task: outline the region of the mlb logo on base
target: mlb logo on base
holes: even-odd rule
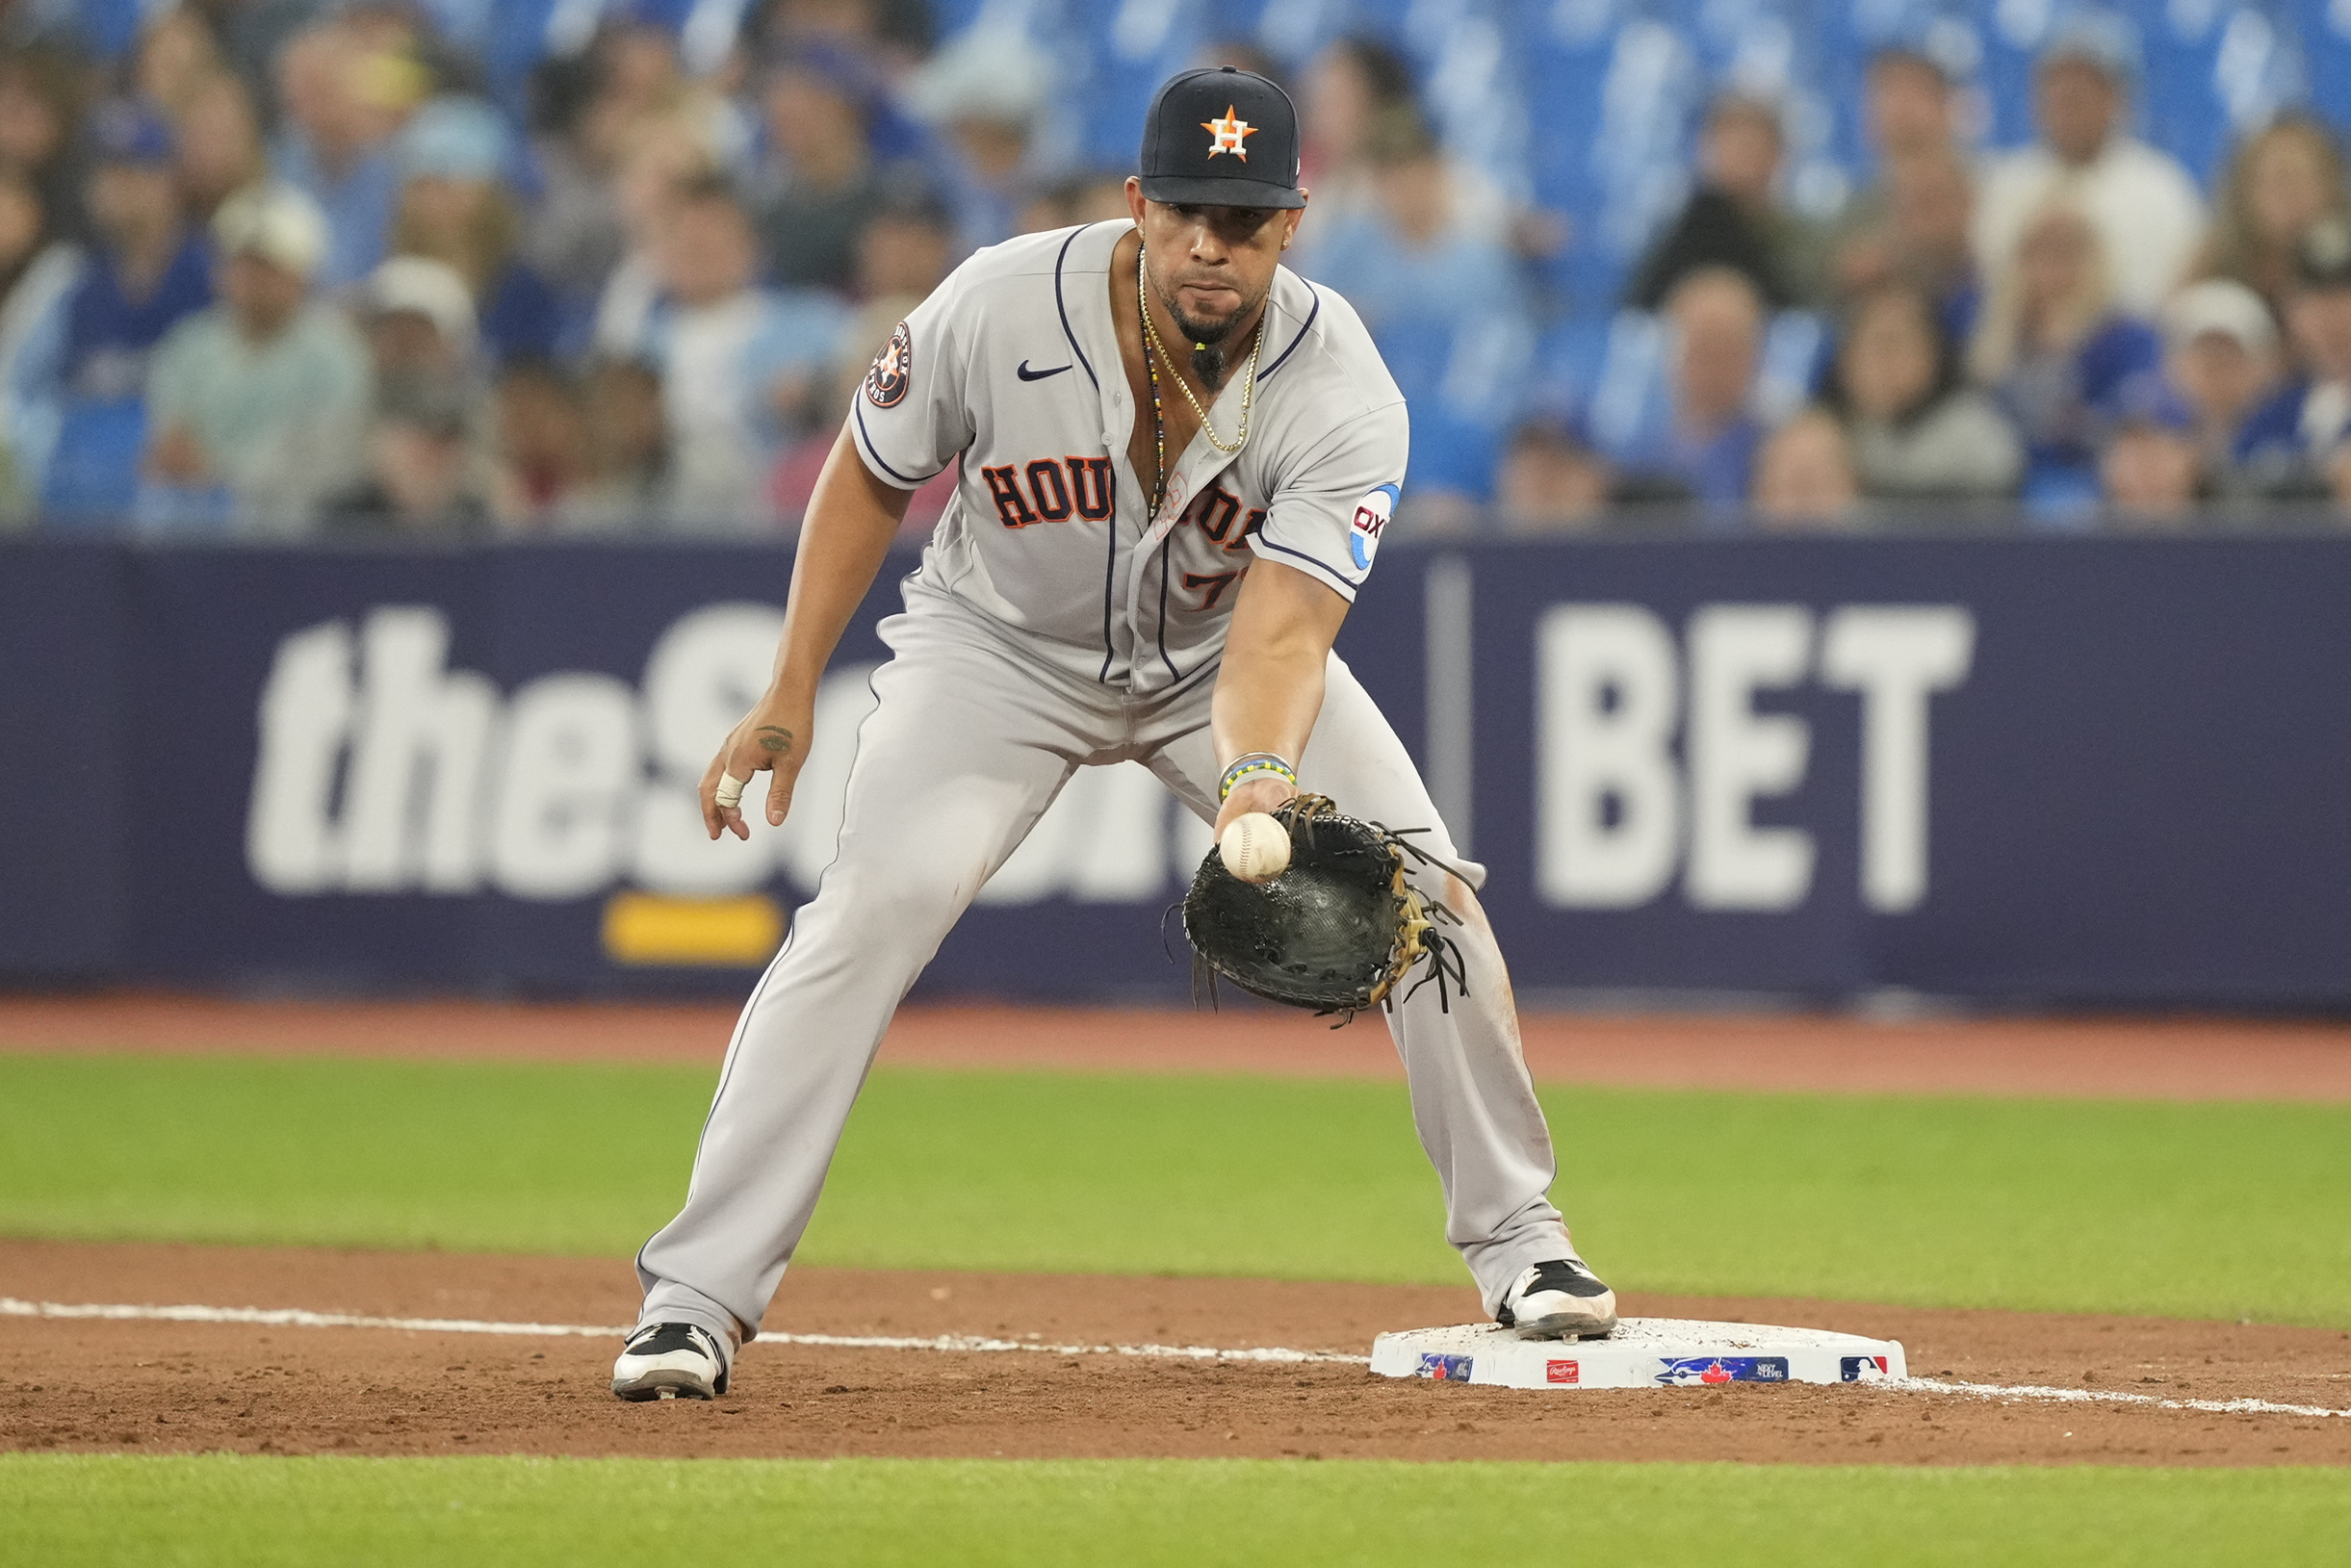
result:
[[[1882,1355],[1840,1357],[1840,1379],[1847,1382],[1870,1380],[1889,1375],[1889,1357]]]

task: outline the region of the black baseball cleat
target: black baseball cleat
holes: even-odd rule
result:
[[[1537,1264],[1527,1269],[1512,1285],[1496,1316],[1497,1323],[1525,1339],[1574,1339],[1605,1337],[1618,1323],[1615,1294],[1579,1259],[1570,1257]]]
[[[708,1400],[727,1393],[729,1377],[727,1361],[714,1336],[699,1325],[682,1323],[663,1323],[643,1326],[631,1335],[613,1368],[612,1392],[626,1401],[645,1401],[679,1398]]]

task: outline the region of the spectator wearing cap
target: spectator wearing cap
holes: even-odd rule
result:
[[[1998,270],[2052,197],[2063,191],[2097,230],[2113,266],[2112,296],[2125,310],[2151,319],[2192,262],[2204,232],[2205,211],[2194,180],[2173,158],[2131,137],[2126,127],[2133,63],[2129,44],[2107,27],[2086,22],[2065,32],[2039,59],[2034,78],[2034,108],[2041,140],[1995,160],[1985,171],[1976,213],[1975,244],[1979,266],[1987,276]]]
[[[679,192],[659,254],[663,294],[649,323],[648,357],[660,375],[670,456],[666,516],[672,526],[685,530],[757,531],[774,520],[767,501],[769,473],[784,445],[812,426],[826,370],[835,358],[845,313],[837,300],[817,291],[770,292],[757,286],[758,250],[750,222],[728,182],[714,176]]]
[[[147,106],[127,98],[100,106],[89,128],[95,162],[86,197],[97,235],[66,305],[54,379],[59,430],[42,480],[43,508],[56,519],[116,520],[127,513],[136,494],[135,459],[145,434],[144,394],[150,354],[175,323],[206,307],[212,296],[212,261],[204,236],[186,225],[173,166],[175,145],[168,126]]]
[[[361,296],[362,318],[377,388],[413,381],[463,382],[472,369],[478,327],[472,296],[463,277],[447,264],[421,256],[394,256],[382,264],[370,278]]]
[[[1681,211],[1642,258],[1626,292],[1626,303],[1642,310],[1657,310],[1686,274],[1704,268],[1728,268],[1745,275],[1770,310],[1818,303],[1822,292],[1823,238],[1817,227],[1780,205],[1777,192],[1785,142],[1777,108],[1764,100],[1734,93],[1718,97],[1710,108],[1700,136],[1698,186]]]
[[[523,225],[504,176],[510,150],[509,133],[496,112],[478,100],[447,96],[427,104],[400,134],[394,147],[402,181],[391,246],[397,256],[428,258],[443,263],[462,278],[470,291],[483,353],[494,365],[518,357],[549,357],[556,351],[563,329],[563,308],[555,292],[519,254]]]
[[[835,47],[812,47],[789,56],[769,77],[762,101],[772,168],[752,206],[768,275],[780,288],[825,288],[846,294],[855,284],[859,234],[881,196],[878,174],[866,135],[878,87],[859,59]]]
[[[271,184],[242,193],[224,203],[214,224],[221,302],[184,321],[157,350],[148,379],[153,431],[144,468],[156,490],[142,501],[157,524],[238,525],[268,533],[302,530],[319,497],[339,488],[355,470],[368,398],[367,348],[342,313],[308,297],[328,244],[325,221],[313,202],[292,188]]]
[[[1969,371],[1977,384],[1993,393],[2027,443],[2028,462],[2025,500],[2051,520],[2079,510],[2096,498],[2098,451],[2159,370],[2162,345],[2151,326],[2117,307],[2106,248],[2100,231],[2081,210],[2060,196],[2052,198],[2025,226],[2014,251],[1994,273],[1969,354]]]
[[[336,20],[314,25],[291,39],[278,55],[276,76],[283,119],[271,158],[275,176],[307,194],[326,217],[327,242],[313,282],[330,293],[358,283],[383,259],[399,194],[400,174],[388,141],[421,93],[423,82],[411,64],[371,53],[353,28]]]
[[[937,185],[946,193],[957,222],[959,255],[1000,242],[1016,233],[1019,214],[1031,189],[1042,183],[1032,138],[1045,108],[1052,69],[1043,51],[1016,31],[973,26],[948,41],[907,81],[902,94],[911,116],[943,133]]]
[[[1944,327],[1932,299],[1905,284],[1890,281],[1854,301],[1846,318],[1828,389],[1827,407],[1842,419],[1850,447],[1850,461],[1862,493],[1878,500],[1970,501],[2014,494],[2022,477],[2026,457],[2018,434],[1989,397],[1965,383],[1959,348]]]
[[[2165,351],[2161,392],[2147,407],[2143,422],[2172,431],[2190,445],[2209,494],[2223,497],[2256,496],[2292,487],[2298,463],[2300,389],[2284,386],[2285,365],[2277,327],[2262,297],[2241,283],[2217,277],[2186,286],[2167,304],[2162,322]]]

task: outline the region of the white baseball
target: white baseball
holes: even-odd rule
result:
[[[1219,855],[1226,868],[1237,879],[1256,885],[1271,881],[1286,869],[1291,860],[1291,840],[1287,830],[1275,816],[1262,812],[1250,812],[1235,818],[1225,830],[1219,840]]]

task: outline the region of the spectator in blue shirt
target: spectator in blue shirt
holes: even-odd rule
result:
[[[2027,442],[2026,502],[2048,513],[2071,512],[2094,502],[2098,488],[2098,452],[2160,366],[2161,344],[2150,325],[2116,309],[2110,270],[2099,231],[2079,208],[2060,197],[2043,206],[2025,226],[2015,249],[1991,280],[1970,353],[1970,373],[1999,398]]]
[[[399,136],[395,154],[403,178],[392,244],[395,253],[437,260],[455,270],[472,292],[481,347],[494,366],[517,358],[546,358],[557,352],[565,312],[554,288],[517,253],[522,240],[522,222],[504,177],[510,148],[509,133],[494,110],[477,100],[450,97],[428,103]]]
[[[308,195],[327,217],[327,246],[313,281],[329,293],[359,282],[383,259],[399,189],[399,172],[386,142],[400,121],[396,108],[384,102],[379,75],[349,27],[324,21],[294,37],[279,54],[277,79],[284,118],[271,160],[277,177]]]
[[[1632,501],[1697,501],[1718,521],[1735,516],[1748,497],[1750,476],[1763,430],[1752,404],[1766,324],[1762,296],[1747,274],[1728,267],[1702,267],[1683,275],[1666,298],[1663,312],[1668,334],[1668,418],[1644,427],[1615,456],[1620,473],[1618,495]]]
[[[144,439],[144,391],[149,354],[175,323],[210,304],[212,262],[204,238],[186,224],[175,175],[173,137],[162,118],[137,101],[119,100],[100,107],[89,126],[96,162],[86,196],[98,238],[67,300],[52,385],[59,411],[58,435],[42,479],[43,507],[54,519],[112,521],[127,511],[136,492],[135,458]]]
[[[2276,324],[2261,294],[2234,279],[2210,278],[2183,288],[2166,306],[2163,323],[2166,349],[2162,381],[2144,411],[2144,422],[2176,431],[2192,449],[2207,491],[2217,498],[2237,498],[2292,491],[2301,456],[2297,418],[2302,388],[2283,385],[2284,362]]]
[[[726,180],[713,175],[679,191],[658,258],[663,292],[649,323],[646,355],[659,371],[671,456],[666,511],[674,527],[753,532],[774,522],[767,479],[787,439],[834,410],[815,402],[838,347],[846,312],[832,296],[816,291],[775,293],[756,287],[758,253],[753,228]]]
[[[1423,507],[1439,491],[1483,501],[1488,498],[1504,431],[1516,409],[1515,394],[1534,331],[1516,260],[1502,244],[1458,222],[1460,193],[1452,169],[1424,120],[1409,107],[1384,112],[1365,138],[1364,153],[1373,176],[1374,203],[1328,230],[1317,246],[1313,276],[1338,292],[1362,317],[1414,411],[1414,491]]]

